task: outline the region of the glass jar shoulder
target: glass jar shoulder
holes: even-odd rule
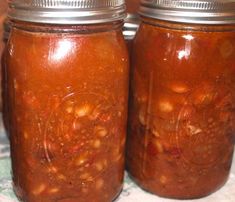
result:
[[[82,63],[86,62],[89,57],[91,62],[95,63],[102,58],[104,63],[106,62],[110,62],[110,60],[114,60],[121,65],[123,58],[127,63],[127,52],[124,40],[120,29],[109,30],[100,32],[83,32],[75,31],[71,32],[62,30],[62,32],[52,32],[46,31],[44,32],[23,30],[15,27],[12,30],[8,45],[8,55],[10,60],[15,61],[19,58],[25,58],[25,60],[21,60],[21,63],[24,68],[27,63],[31,63],[45,65],[52,70],[57,70],[52,66],[56,64],[60,66],[72,61],[77,61],[79,56],[81,57],[78,62]]]
[[[203,71],[212,70],[215,66],[222,69],[229,64],[234,63],[235,52],[233,51],[235,46],[235,38],[234,31],[230,30],[222,31],[183,29],[179,29],[164,27],[142,22],[134,42],[134,54],[135,60],[145,65],[146,72],[147,71],[158,66],[158,71],[168,68],[171,72],[175,70],[177,74],[182,75],[186,80],[193,77],[193,75],[197,75],[203,73]],[[215,71],[212,76],[215,76]]]

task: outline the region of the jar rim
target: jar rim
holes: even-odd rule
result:
[[[141,0],[141,4],[139,12],[140,15],[146,17],[169,21],[176,22],[199,24],[235,24],[235,0]]]
[[[126,16],[126,8],[124,0],[98,0],[100,1],[92,0],[46,0],[48,1],[40,0],[9,0],[9,4],[8,15],[9,19],[22,21],[29,22],[39,23],[54,24],[68,24],[72,25],[83,24],[94,24],[111,22],[120,20],[124,20]]]

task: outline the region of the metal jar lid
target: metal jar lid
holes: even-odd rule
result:
[[[42,23],[55,24],[93,24],[109,22],[120,20],[122,20],[126,17],[125,11],[126,7],[125,4],[125,0],[9,0],[9,8],[8,15],[10,19],[28,22]]]
[[[140,19],[138,15],[132,14],[128,14],[124,21],[123,32],[124,38],[127,40],[132,40],[134,38],[137,31],[139,27],[140,21]]]
[[[235,24],[235,0],[141,0],[141,4],[139,13],[143,16],[163,20],[170,21],[187,23],[208,24]]]

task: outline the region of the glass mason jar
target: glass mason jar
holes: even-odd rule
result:
[[[229,175],[235,142],[235,53],[235,1],[152,1],[144,0],[140,9],[142,21],[134,41],[132,59],[132,67],[130,111],[127,146],[127,166],[130,174],[142,188],[160,196],[172,198],[186,199],[203,197],[217,190],[224,185]]]
[[[123,0],[115,1],[102,0],[98,2],[94,1],[78,0],[74,1],[56,0],[41,1],[35,0],[11,0],[9,15],[12,22],[12,29],[7,48],[6,58],[7,66],[7,90],[9,102],[10,136],[12,165],[14,188],[17,195],[22,201],[33,202],[108,202],[113,200],[120,192],[122,188],[124,169],[124,150],[126,131],[128,84],[129,69],[128,64],[128,53],[122,33],[122,22],[125,17],[125,5]]]
[[[138,15],[130,14],[129,13],[125,19],[123,28],[123,32],[124,38],[128,47],[129,53],[130,54],[131,54],[133,41],[139,26],[140,20]]]
[[[3,122],[5,129],[6,134],[9,136],[8,129],[9,131],[9,126],[8,109],[7,91],[6,76],[6,55],[6,45],[8,41],[10,33],[11,28],[10,27],[10,23],[8,19],[6,19],[3,24],[4,29],[3,32],[3,39],[2,39],[4,44],[3,46],[1,62],[1,89],[2,107],[2,116]]]
[[[0,80],[2,80],[2,70],[3,56],[2,58],[4,47],[5,47],[4,38],[4,23],[6,16],[7,4],[6,0],[1,0],[0,5]],[[0,113],[2,110],[2,95],[1,97],[2,91],[2,82],[0,82]]]

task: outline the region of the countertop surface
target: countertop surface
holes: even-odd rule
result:
[[[2,122],[0,118],[0,202],[18,202],[18,201],[12,190],[11,171],[11,166],[9,154],[9,143],[6,137]],[[180,200],[173,200],[161,198],[148,193],[142,190],[129,178],[127,174],[125,174],[125,179],[124,188],[121,194],[115,202],[176,202]],[[207,197],[201,199],[193,200],[187,200],[185,201],[204,202],[235,202],[235,157],[234,155],[233,165],[229,180],[228,181],[225,186],[218,191],[211,195]]]

